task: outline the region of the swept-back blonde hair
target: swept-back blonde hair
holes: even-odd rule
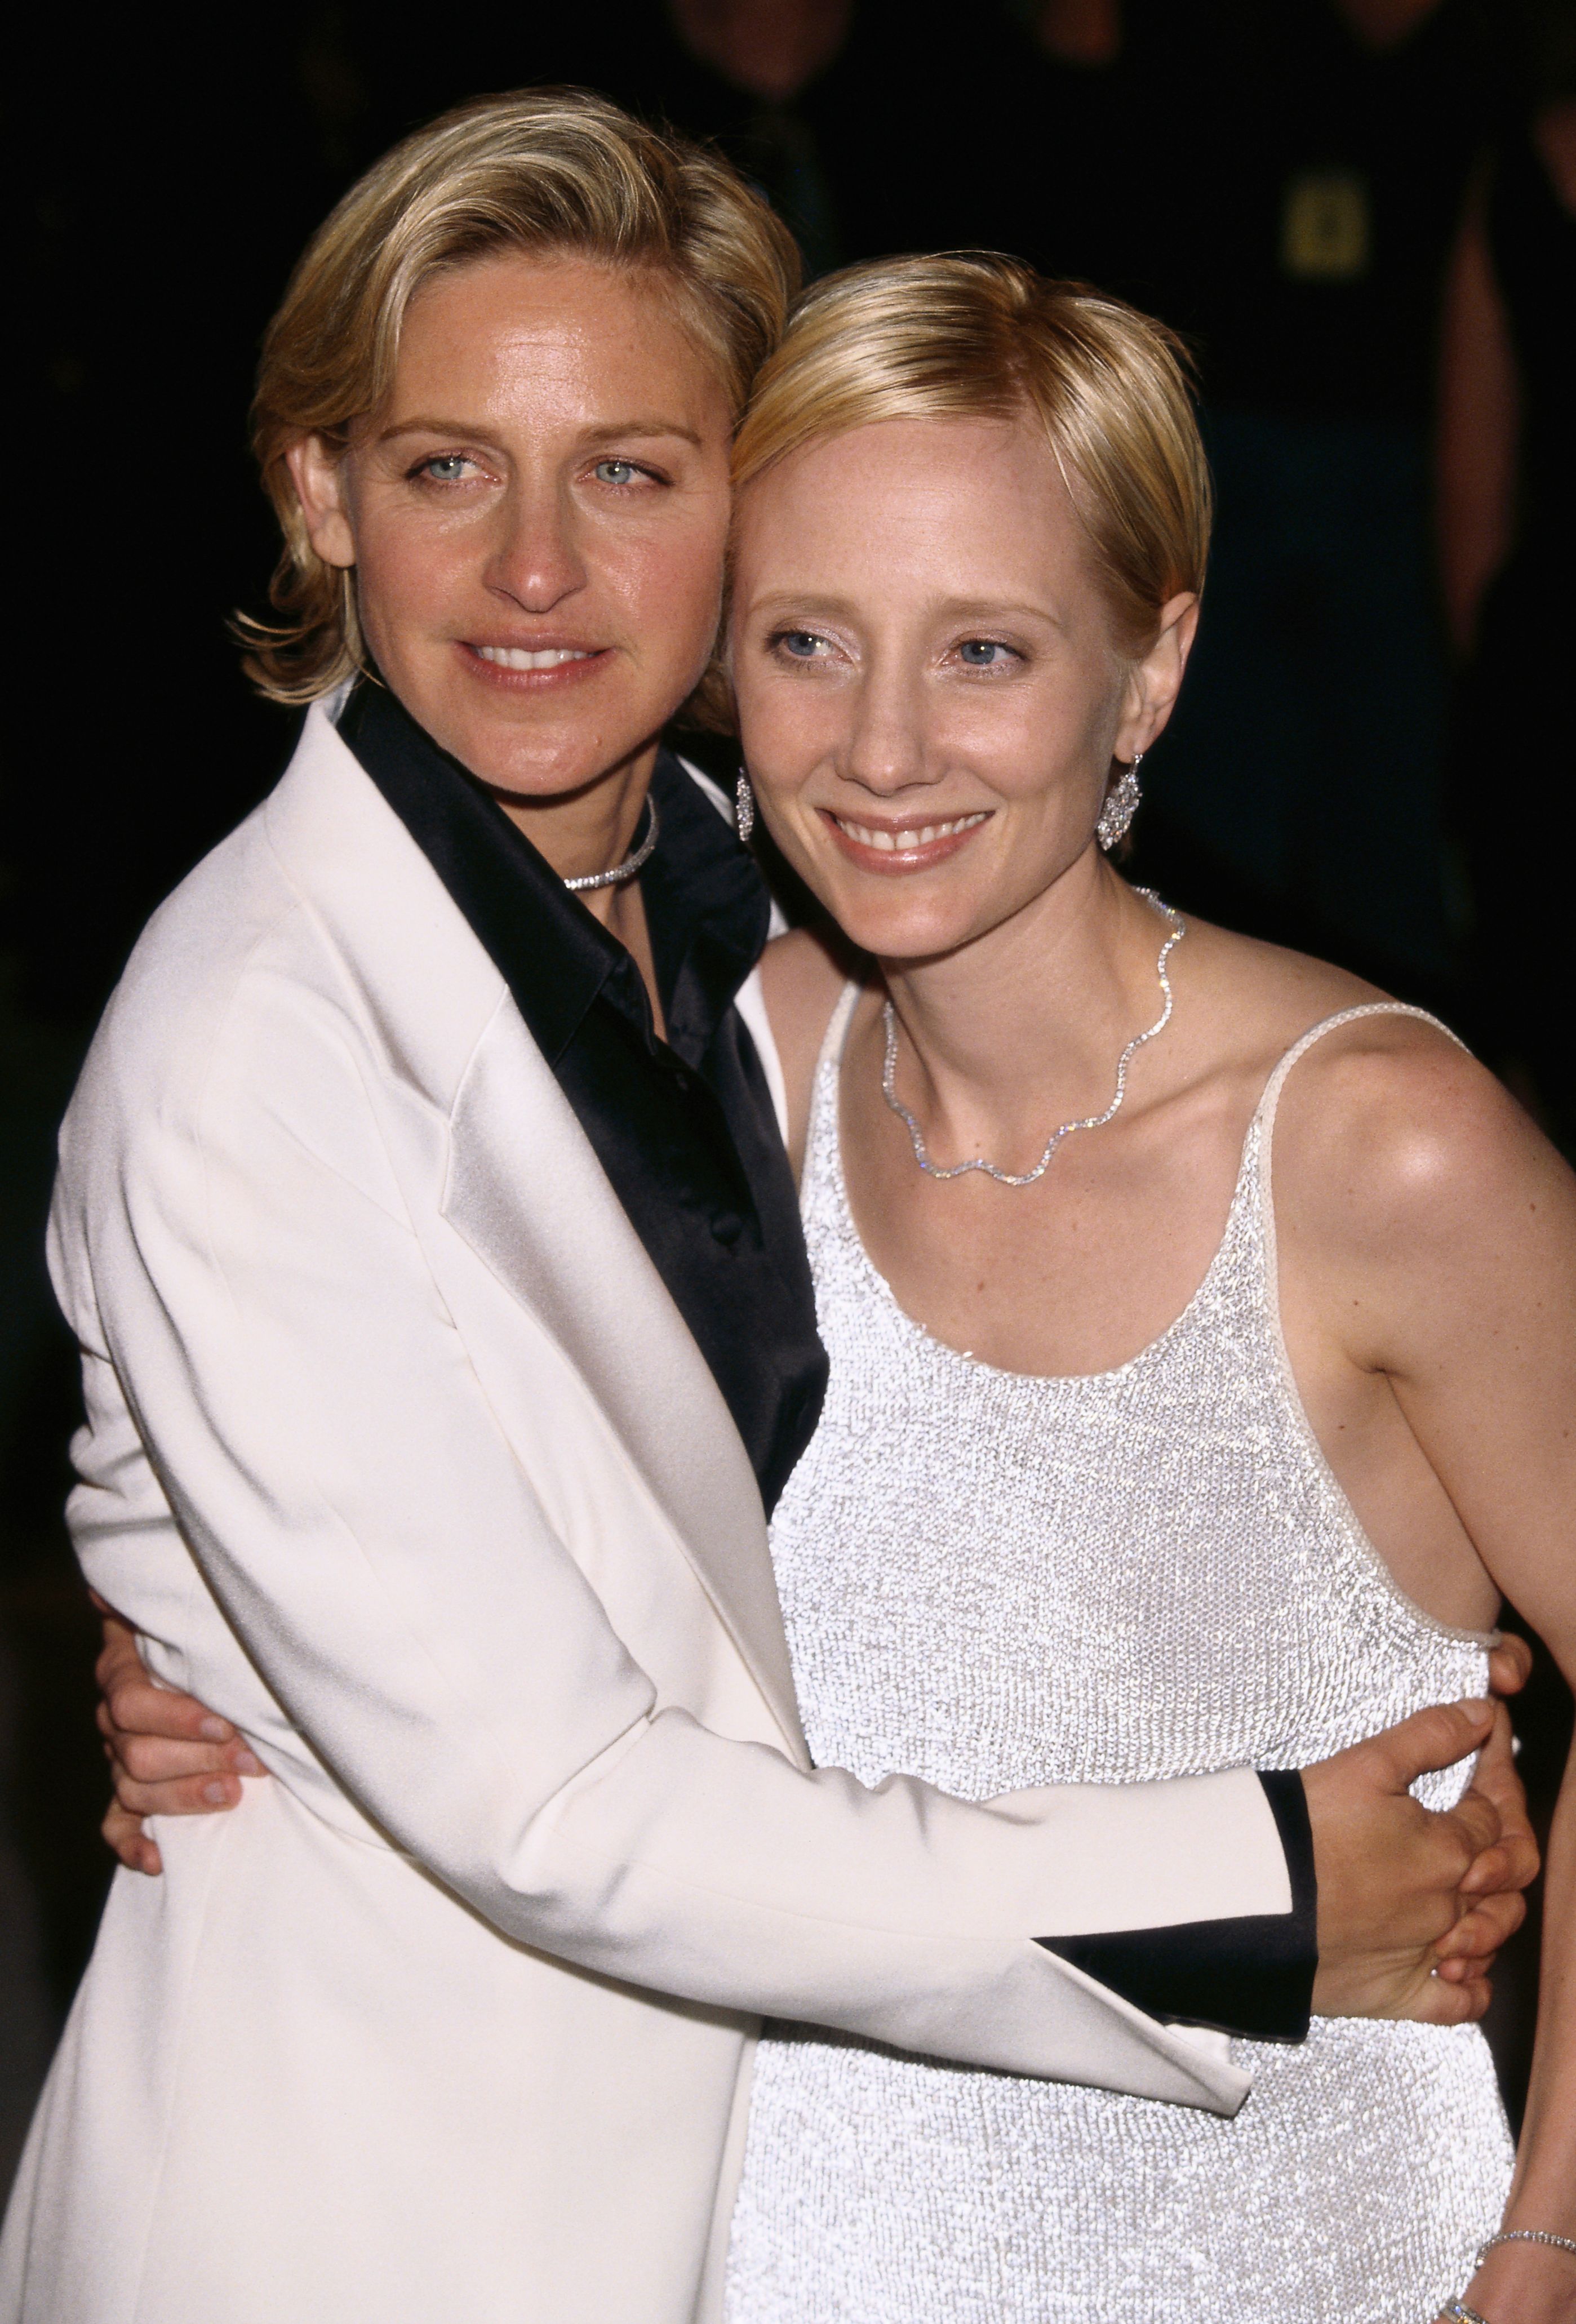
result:
[[[737,491],[808,443],[897,418],[1018,418],[1029,412],[1043,427],[1087,533],[1121,651],[1138,654],[1152,641],[1161,608],[1175,595],[1203,589],[1212,521],[1212,483],[1189,393],[1184,349],[1171,330],[1118,300],[1075,282],[1046,280],[1018,261],[986,252],[865,262],[823,279],[802,294],[777,350],[764,362],[734,444],[733,475]],[[715,724],[727,723],[725,679],[714,665],[698,702]]]
[[[603,99],[576,90],[540,89],[485,98],[459,108],[392,148],[345,197],[308,246],[265,336],[253,412],[253,444],[286,542],[269,592],[278,622],[237,621],[249,674],[263,694],[285,703],[309,702],[352,674],[363,659],[353,576],[324,562],[312,549],[285,460],[290,447],[310,435],[343,448],[355,423],[378,410],[391,388],[403,321],[414,294],[437,272],[504,251],[568,254],[666,278],[677,316],[716,369],[738,414],[759,365],[777,342],[800,272],[793,239],[768,207],[717,154],[642,124]]]

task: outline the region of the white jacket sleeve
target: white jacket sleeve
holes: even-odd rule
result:
[[[269,1689],[352,1800],[385,1834],[502,1932],[586,1968],[702,2004],[808,2020],[982,2065],[1107,2081],[1112,2024],[1150,2049],[1170,2095],[1218,2104],[1188,2080],[1187,2046],[1032,1941],[1038,1936],[1286,1910],[1291,1896],[1272,1818],[1250,1771],[1152,1785],[1048,1787],[976,1806],[899,1777],[870,1791],[839,1770],[804,1772],[770,1746],[725,1739],[657,1701],[496,1421],[407,1216],[354,1041],[323,1001],[242,986],[190,1109],[134,1104],[93,1066],[67,1124],[51,1241],[57,1286],[83,1342],[91,1393],[73,1520],[85,1542],[115,1527],[131,1424],[207,1585]]]

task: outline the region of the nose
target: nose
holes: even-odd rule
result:
[[[849,779],[878,797],[888,797],[929,779],[922,687],[916,674],[906,671],[899,658],[875,654],[867,659],[851,704],[852,716],[843,752],[841,771]]]
[[[504,503],[499,534],[487,562],[485,579],[488,589],[530,613],[545,614],[584,588],[588,576],[577,540],[573,503],[553,479],[518,482]]]

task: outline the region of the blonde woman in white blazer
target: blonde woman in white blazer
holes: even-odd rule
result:
[[[715,805],[656,739],[705,668],[718,609],[732,420],[780,323],[791,268],[782,232],[721,166],[585,98],[493,100],[408,142],[347,198],[303,262],[264,353],[258,444],[287,530],[276,631],[255,635],[253,669],[274,695],[311,704],[281,786],[154,917],[109,1008],[65,1125],[51,1248],[57,1287],[82,1347],[87,1407],[70,1523],[89,1582],[134,1626],[158,1681],[198,1694],[270,1773],[230,1815],[160,1822],[161,1880],[121,1875],[33,2127],[0,2254],[0,2315],[39,2324],[674,2324],[712,2314],[760,2015],[838,2026],[917,2052],[1231,2113],[1247,2094],[1218,2034],[1162,2022],[1039,1941],[1151,1932],[1162,1969],[1167,1927],[1203,1923],[1254,2026],[1305,2012],[1315,1964],[1325,2009],[1461,2019],[1484,2006],[1479,1966],[1519,1908],[1502,1890],[1529,1870],[1502,1752],[1460,1812],[1426,1817],[1405,1787],[1489,1733],[1486,1706],[1443,1709],[1270,1791],[1249,1768],[1149,1786],[1047,1788],[969,1806],[908,1779],[872,1790],[807,1762],[766,1548],[763,1504],[812,1426],[821,1374],[768,1132],[780,1080],[742,938],[765,939],[766,905]],[[643,1134],[664,1212],[629,1171]]]

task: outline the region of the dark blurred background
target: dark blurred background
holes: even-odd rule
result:
[[[27,656],[0,848],[0,2185],[91,1938],[108,1867],[96,1832],[107,1786],[91,1722],[94,1631],[60,1521],[77,1397],[74,1357],[50,1299],[40,1252],[54,1129],[96,1018],[140,925],[168,888],[269,788],[290,750],[294,720],[248,696],[225,630],[232,608],[261,607],[275,549],[247,455],[245,410],[259,335],[305,237],[346,185],[393,137],[465,96],[536,81],[574,81],[721,143],[789,220],[813,272],[887,251],[987,244],[1125,293],[1178,327],[1194,349],[1221,512],[1202,642],[1175,723],[1150,761],[1134,872],[1197,911],[1337,959],[1449,1017],[1569,1152],[1576,1122],[1562,937],[1568,871],[1550,823],[1571,770],[1557,673],[1571,655],[1576,287],[1576,0],[621,0],[447,11],[279,0],[267,13],[178,8],[34,22],[31,56],[13,50],[14,275],[27,398],[10,465]],[[1529,1791],[1546,1820],[1570,1732],[1570,1699],[1544,1657],[1520,1715]],[[1492,2031],[1513,2111],[1520,2106],[1536,1985],[1531,1934],[1507,1956]]]

